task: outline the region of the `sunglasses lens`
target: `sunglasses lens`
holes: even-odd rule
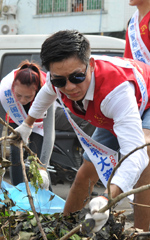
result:
[[[73,74],[69,75],[69,77],[68,78],[71,83],[77,84],[81,83],[85,80],[87,71],[88,65],[86,67],[85,73],[79,72],[81,73],[76,73],[75,75]],[[50,73],[50,80],[53,86],[60,88],[65,86],[66,85],[66,81],[67,81],[65,77],[59,78],[58,79],[56,78],[53,79]]]
[[[81,73],[79,73],[73,76],[69,77],[69,81],[75,84],[77,84],[82,83],[85,79],[86,78],[85,74]]]
[[[61,78],[63,79],[51,79],[51,82],[53,86],[60,88],[65,86],[66,84],[66,79],[64,78],[65,79]]]

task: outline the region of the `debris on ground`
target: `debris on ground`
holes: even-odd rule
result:
[[[32,240],[42,240],[41,232],[40,232],[36,222],[36,220],[32,211],[28,211],[20,212],[10,211],[10,202],[6,200],[6,203],[0,207],[0,235],[5,237],[2,239],[21,240],[25,239]],[[76,240],[108,240],[133,240],[131,239],[137,240],[141,240],[142,238],[138,238],[135,236],[139,233],[142,233],[142,231],[138,229],[133,228],[128,231],[126,230],[124,231],[126,216],[124,215],[124,211],[112,211],[109,218],[107,222],[101,230],[97,233],[89,233],[88,231],[83,233],[79,231],[70,237],[69,239]],[[67,217],[63,217],[63,213],[45,214],[38,213],[39,218],[43,229],[46,235],[47,239],[53,240],[60,239],[64,236],[74,228],[80,224],[84,223],[85,216],[87,209],[82,210],[74,213]],[[145,235],[143,239],[149,239]]]

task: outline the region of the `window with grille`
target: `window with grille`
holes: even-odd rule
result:
[[[69,0],[38,0],[38,9],[37,13],[40,14],[48,13],[59,12],[66,12],[67,10],[67,1]]]
[[[42,14],[55,13],[80,12],[92,11],[96,10],[103,9],[104,4],[104,0],[37,0],[37,14]]]
[[[102,7],[101,4],[102,6],[102,1],[98,0],[87,0],[87,10],[95,10],[103,8]]]

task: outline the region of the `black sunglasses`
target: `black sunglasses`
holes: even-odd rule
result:
[[[87,63],[86,68],[84,73],[80,72],[75,74],[70,74],[66,80],[66,77],[54,78],[52,79],[51,73],[50,76],[50,80],[53,86],[60,88],[65,86],[67,81],[67,79],[72,83],[77,84],[81,83],[85,80],[87,72],[88,67],[88,65]]]

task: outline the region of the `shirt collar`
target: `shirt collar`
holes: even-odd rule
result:
[[[88,102],[93,100],[94,96],[95,83],[95,79],[94,72],[92,72],[92,75],[90,84],[86,94],[85,97],[82,102],[83,102],[84,108],[86,110],[87,110],[88,104]]]

